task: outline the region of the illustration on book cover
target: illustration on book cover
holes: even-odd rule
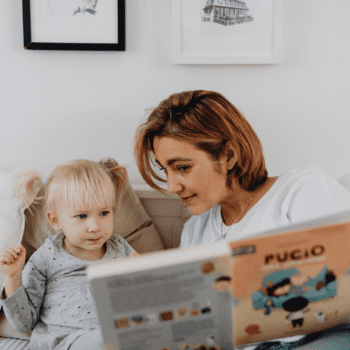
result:
[[[232,263],[233,287],[233,296],[237,301],[233,313],[235,328],[234,336],[236,345],[240,345],[302,334],[306,334],[324,330],[345,322],[349,317],[350,312],[348,291],[350,286],[350,277],[348,273],[348,262],[344,254],[339,254],[339,243],[324,235],[318,244],[305,238],[294,237],[295,242],[286,242],[282,245],[266,239],[263,241],[258,239],[249,245],[240,246],[235,243],[231,243],[233,259]],[[246,283],[247,279],[242,276],[249,276],[250,283]],[[349,238],[343,235],[348,244]]]

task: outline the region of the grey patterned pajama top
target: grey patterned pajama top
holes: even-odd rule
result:
[[[33,329],[30,341],[30,349],[41,350],[49,350],[53,349],[60,350],[69,349],[70,345],[80,336],[89,331],[93,331],[99,328],[98,318],[90,288],[85,271],[91,261],[82,260],[69,254],[62,246],[64,236],[61,231],[55,235],[46,239],[45,243],[31,256],[22,273],[22,285],[13,295],[4,300],[1,293],[0,303],[3,307],[6,317],[11,326],[20,331],[27,331]],[[131,256],[133,249],[122,237],[114,235],[106,242],[107,246],[106,254],[99,262]]]

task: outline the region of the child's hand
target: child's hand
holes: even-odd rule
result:
[[[0,255],[0,269],[9,277],[13,277],[21,274],[23,268],[25,264],[26,250],[21,244],[18,248],[14,247],[8,247],[3,250]]]
[[[140,256],[135,250],[131,252],[130,257],[135,257]]]

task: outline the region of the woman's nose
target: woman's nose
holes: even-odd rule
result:
[[[169,193],[176,194],[180,193],[183,189],[183,186],[176,176],[171,176],[173,175],[168,174],[167,179],[167,189]]]

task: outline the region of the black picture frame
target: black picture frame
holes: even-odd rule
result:
[[[31,11],[30,4],[31,0],[22,0],[23,12],[23,27],[24,49],[29,50],[64,50],[87,51],[126,51],[126,29],[125,0],[115,0],[117,4],[116,5],[118,9],[118,39],[116,43],[74,43],[52,42],[32,42],[31,17]]]

